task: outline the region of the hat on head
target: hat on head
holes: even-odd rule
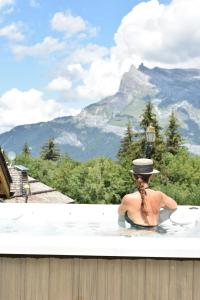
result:
[[[153,169],[153,160],[151,159],[142,158],[140,159],[133,160],[133,170],[130,171],[131,173],[136,174],[146,175],[155,174],[159,173],[159,171],[155,169]]]

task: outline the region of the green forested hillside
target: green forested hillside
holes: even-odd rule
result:
[[[71,197],[79,203],[119,203],[122,196],[127,193],[131,192],[135,189],[129,171],[131,165],[122,166],[118,161],[113,161],[104,157],[98,157],[83,163],[73,161],[67,156],[61,156],[58,161],[44,160],[40,158],[36,158],[29,156],[21,155],[17,157],[16,163],[26,165],[29,169],[29,174],[35,178]],[[151,182],[151,187],[163,191],[176,200],[180,204],[200,205],[200,156],[190,155],[185,149],[181,149],[176,156],[168,152],[163,155],[163,160],[160,168],[160,174],[156,175]]]
[[[42,147],[40,157],[31,157],[27,143],[23,149],[22,154],[17,156],[15,163],[24,165],[29,168],[29,175],[39,180],[69,196],[79,203],[120,203],[121,198],[127,193],[132,192],[135,188],[130,173],[132,160],[140,157],[144,157],[146,148],[145,133],[149,124],[154,126],[156,139],[152,146],[151,157],[153,158],[155,167],[160,170],[160,174],[156,175],[151,182],[151,187],[160,190],[164,192],[176,200],[178,204],[200,205],[200,156],[196,156],[191,154],[182,146],[183,142],[182,138],[178,130],[179,124],[173,111],[169,118],[169,123],[166,132],[162,132],[153,109],[153,105],[149,102],[146,106],[142,116],[140,125],[142,130],[140,133],[134,133],[129,122],[125,135],[122,140],[118,153],[118,160],[112,160],[105,157],[99,157],[83,162],[78,162],[73,160],[67,155],[61,155],[53,139],[51,139]]]

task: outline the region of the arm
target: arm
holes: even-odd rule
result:
[[[122,227],[125,227],[125,213],[127,210],[127,200],[126,200],[128,195],[127,195],[123,197],[120,206],[119,204],[118,213],[118,225]]]
[[[122,199],[120,206],[119,204],[118,213],[120,215],[124,215],[125,213],[128,209],[128,203],[130,196],[128,193],[127,195],[125,195]]]
[[[161,193],[162,195],[162,202],[161,207],[166,208],[173,210],[176,210],[177,208],[177,204],[175,200],[163,193]]]

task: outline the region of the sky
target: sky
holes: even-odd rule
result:
[[[151,68],[156,66],[168,68],[200,68],[200,0],[150,0],[146,1],[130,0],[62,0],[53,1],[47,0],[0,0],[0,133],[7,131],[18,125],[35,123],[50,120],[58,117],[78,114],[82,108],[117,92],[123,74],[129,70],[131,65],[137,67],[142,63]]]

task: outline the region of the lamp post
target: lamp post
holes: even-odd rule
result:
[[[156,136],[155,131],[155,126],[154,128],[151,124],[147,127],[146,132],[146,147],[145,154],[147,158],[151,158],[152,151],[153,147],[153,144],[155,141]]]
[[[23,187],[25,191],[25,203],[29,202],[28,201],[28,197],[30,193],[30,188],[29,183],[28,185],[27,183],[23,185]]]

